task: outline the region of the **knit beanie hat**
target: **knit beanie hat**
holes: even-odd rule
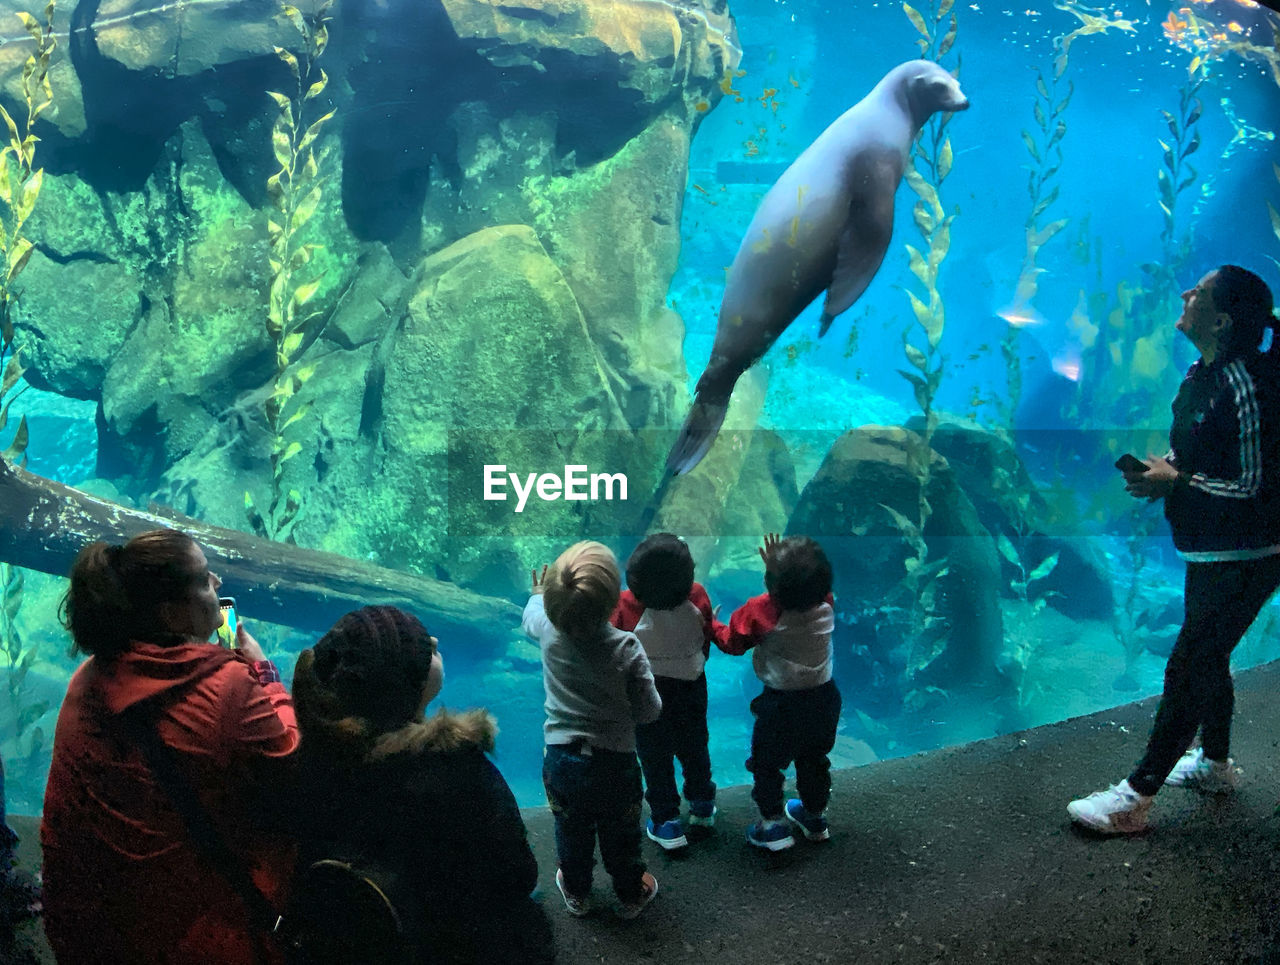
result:
[[[436,648],[426,628],[416,617],[395,606],[367,606],[345,615],[315,644],[312,670],[316,682],[333,697],[332,712],[369,721],[375,733],[396,729],[414,719],[418,713]]]

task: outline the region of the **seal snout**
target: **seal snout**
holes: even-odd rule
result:
[[[957,81],[953,78],[948,77],[947,92],[941,109],[950,112],[966,111],[970,106],[970,100],[961,89]]]

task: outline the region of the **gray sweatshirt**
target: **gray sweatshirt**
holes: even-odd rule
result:
[[[547,745],[566,744],[581,740],[596,748],[621,752],[635,752],[635,725],[655,721],[661,713],[661,702],[647,658],[636,636],[603,623],[598,638],[584,641],[570,639],[555,629],[546,615],[541,594],[533,594],[525,608],[521,625],[525,633],[540,644],[544,678],[546,719],[543,736]]]

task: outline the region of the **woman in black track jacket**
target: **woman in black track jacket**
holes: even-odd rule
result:
[[[1195,287],[1183,293],[1184,308],[1176,326],[1202,354],[1189,370],[1174,401],[1170,454],[1145,460],[1146,470],[1125,470],[1126,489],[1137,498],[1163,499],[1175,546],[1186,562],[1184,622],[1167,664],[1163,694],[1144,757],[1125,781],[1068,805],[1069,816],[1079,824],[1104,833],[1129,833],[1144,830],[1155,793],[1165,784],[1212,792],[1232,791],[1236,777],[1228,753],[1234,699],[1229,656],[1280,582],[1280,359],[1272,294],[1261,277],[1231,264],[1206,274]],[[1260,349],[1267,327],[1273,330],[1272,346],[1264,353]],[[1188,749],[1199,731],[1202,746]]]

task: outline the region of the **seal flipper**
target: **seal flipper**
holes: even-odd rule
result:
[[[706,401],[700,397],[696,397],[679,435],[668,456],[666,467],[669,475],[677,475],[691,471],[702,459],[711,447],[725,418],[728,406],[728,400]]]
[[[850,213],[839,241],[835,269],[828,287],[820,324],[819,337],[825,334],[834,319],[853,305],[866,289],[881,265],[891,239],[893,212],[893,196],[890,192],[886,198],[870,199],[865,204],[851,205]],[[874,217],[868,217],[868,208],[877,208]]]

